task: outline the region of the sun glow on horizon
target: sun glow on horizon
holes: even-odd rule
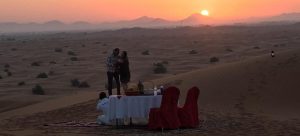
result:
[[[221,20],[228,21],[244,19],[255,17],[260,17],[275,16],[284,13],[289,13],[300,12],[300,0],[290,0],[286,1],[278,0],[205,0],[194,0],[190,1],[184,0],[132,0],[128,1],[122,0],[0,0],[0,22],[11,22],[24,23],[33,22],[42,23],[51,20],[59,20],[68,23],[79,21],[84,21],[94,23],[119,21],[120,20],[129,20],[141,17],[142,16],[147,16],[155,18],[160,18],[168,20],[181,20],[190,16],[196,13],[206,17],[211,17],[217,20]]]
[[[201,13],[201,15],[205,16],[209,16],[210,15],[208,10],[202,10]]]

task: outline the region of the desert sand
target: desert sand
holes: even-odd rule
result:
[[[299,90],[300,67],[299,62],[300,26],[288,25],[287,26],[265,27],[243,27],[239,26],[205,27],[194,28],[190,27],[170,29],[139,29],[139,28],[100,32],[25,33],[21,34],[2,34],[0,44],[0,64],[3,69],[7,69],[13,74],[8,77],[7,72],[1,71],[0,88],[0,99],[1,105],[0,112],[0,135],[128,135],[161,135],[161,132],[147,130],[145,126],[124,127],[119,129],[109,126],[85,125],[94,122],[98,113],[95,109],[95,105],[98,93],[105,90],[106,75],[104,61],[114,47],[129,51],[130,66],[132,74],[132,83],[142,80],[146,82],[152,81],[157,85],[173,85],[181,89],[180,105],[184,105],[187,89],[193,86],[198,86],[201,90],[199,100],[199,108],[201,123],[198,129],[185,129],[166,131],[162,135],[172,135],[176,134],[185,135],[300,135],[300,129]],[[153,63],[168,61],[166,74],[153,74]],[[90,83],[90,88],[76,88],[71,86],[70,80],[75,78]],[[33,95],[31,91],[35,84],[40,84],[44,88],[46,95]],[[51,73],[47,79],[37,79],[37,75],[42,72]],[[210,57],[219,57],[219,62],[210,63]],[[270,57],[270,50],[274,50],[276,54],[275,58]],[[77,57],[79,61],[71,61],[70,57]],[[32,66],[32,62],[38,62],[41,66]],[[142,51],[149,50],[149,55],[143,55]],[[26,84],[21,86],[17,84],[23,80]],[[62,52],[55,51],[56,48],[60,48]],[[9,68],[4,68],[5,64],[9,64]],[[70,55],[69,50],[76,54]],[[197,53],[190,53],[193,49]]]

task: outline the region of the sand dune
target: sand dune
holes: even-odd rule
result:
[[[192,130],[166,131],[166,135],[182,134],[189,135],[201,134],[208,135],[281,135],[283,131],[288,135],[299,135],[299,117],[300,113],[298,100],[299,92],[299,49],[300,39],[298,26],[252,27],[225,26],[221,27],[182,28],[170,29],[141,29],[137,28],[103,32],[49,33],[0,35],[0,64],[2,68],[0,72],[2,79],[0,79],[0,135],[102,135],[140,134],[151,135],[159,133],[147,131],[145,127],[136,127],[129,129],[114,129],[110,127],[102,126],[88,128],[58,127],[52,127],[47,124],[65,122],[93,122],[98,114],[95,110],[95,103],[98,91],[105,91],[106,73],[104,62],[107,56],[113,48],[118,47],[129,52],[132,75],[132,83],[142,80],[147,83],[153,81],[157,85],[165,84],[179,87],[181,91],[180,104],[184,103],[187,89],[193,86],[198,86],[201,91],[199,101],[199,106],[201,114],[200,118],[205,121],[204,125]],[[163,74],[153,74],[153,63],[166,61],[167,73]],[[92,86],[89,88],[75,88],[71,86],[70,80],[76,78],[87,82]],[[37,84],[41,84],[47,94],[42,96],[33,95],[31,89]],[[41,72],[50,73],[54,72],[46,79],[35,78]],[[210,62],[210,57],[218,57],[221,61],[214,63]],[[272,49],[276,52],[276,58],[271,58],[269,54]],[[150,55],[142,55],[142,51],[149,50]],[[70,57],[77,57],[79,61],[71,61]],[[25,85],[17,85],[22,81],[26,81]],[[62,52],[55,51],[56,48],[61,48]],[[70,55],[69,51],[73,51],[76,55]],[[35,62],[41,66],[31,66]],[[13,73],[8,77],[7,70]],[[193,49],[197,53],[190,53]],[[5,69],[6,64],[11,66]],[[150,83],[147,87],[153,86]]]
[[[193,130],[169,131],[164,132],[167,136],[176,134],[191,135],[201,134],[210,135],[278,135],[283,133],[287,135],[296,135],[300,133],[299,123],[300,119],[299,100],[298,102],[300,73],[299,71],[300,63],[300,50],[294,50],[278,53],[274,59],[267,55],[260,56],[238,62],[214,66],[206,69],[202,69],[190,72],[159,79],[152,81],[156,84],[174,85],[181,89],[180,104],[184,104],[187,89],[193,86],[198,86],[201,91],[199,100],[200,118],[206,121],[205,125]],[[1,125],[5,133],[16,135],[21,135],[25,133],[55,135],[98,135],[100,134],[107,135],[116,134],[114,135],[127,134],[139,134],[148,135],[159,134],[156,132],[148,131],[144,128],[134,127],[134,129],[114,129],[111,127],[100,126],[95,128],[75,127],[60,127],[42,126],[49,123],[53,123],[73,121],[82,122],[92,122],[97,114],[94,109],[95,104],[95,100],[84,102],[83,99],[88,100],[93,98],[95,94],[89,93],[68,97],[39,104],[41,107],[49,106],[49,108],[34,110],[30,108],[38,108],[34,105],[9,112],[10,115],[14,112],[27,112],[31,109],[31,113],[44,111],[31,116],[12,118],[9,123]],[[82,103],[66,108],[61,108],[76,103]],[[17,131],[7,131],[14,128],[18,128]],[[56,103],[65,103],[60,105]]]
[[[300,66],[299,57],[300,53],[299,49],[294,51],[291,51],[279,53],[275,58],[272,58],[268,55],[266,55],[235,63],[221,65],[210,68],[177,75],[154,81],[157,83],[168,83],[176,85],[182,90],[181,98],[185,98],[186,90],[192,86],[198,86],[201,90],[201,94],[199,100],[199,108],[207,110],[213,110],[225,112],[242,114],[247,113],[252,113],[264,115],[278,119],[291,119],[300,117],[300,111],[298,107],[300,106],[299,96]],[[184,103],[183,99],[181,99],[181,103]]]

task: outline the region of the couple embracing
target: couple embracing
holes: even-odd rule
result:
[[[130,76],[129,63],[126,51],[122,51],[121,56],[119,56],[120,50],[119,48],[115,48],[110,56],[109,55],[106,62],[107,68],[108,87],[108,94],[111,95],[112,95],[113,81],[114,78],[117,86],[117,95],[120,95],[120,80],[124,91],[126,91],[128,87],[128,85],[127,85],[130,80]]]

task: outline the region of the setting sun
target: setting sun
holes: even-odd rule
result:
[[[203,16],[209,16],[209,11],[207,10],[202,10],[201,13]]]

